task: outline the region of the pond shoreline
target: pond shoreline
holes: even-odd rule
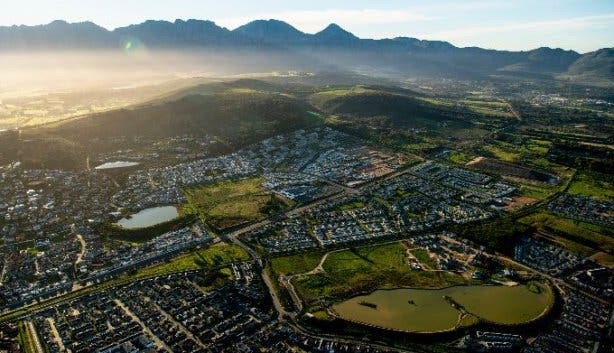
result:
[[[463,311],[451,305],[450,307],[457,311],[458,315],[455,324],[449,328],[438,330],[421,330],[403,329],[396,327],[386,326],[376,323],[344,316],[337,311],[334,307],[359,297],[365,297],[373,294],[377,292],[385,292],[409,290],[422,291],[443,291],[453,288],[482,287],[492,287],[505,288],[504,286],[487,284],[478,286],[472,285],[455,285],[437,288],[425,288],[405,287],[377,289],[366,293],[357,293],[339,303],[331,305],[325,310],[336,319],[350,323],[377,329],[400,333],[423,335],[433,335],[451,333],[462,329],[479,325],[490,325],[500,327],[516,328],[537,323],[545,318],[552,310],[556,303],[557,293],[550,283],[544,282],[537,282],[542,286],[547,288],[548,302],[542,311],[537,315],[523,322],[501,322],[485,319],[480,315],[473,313],[462,305]],[[474,318],[476,322],[462,322],[467,318],[471,319]],[[373,300],[373,298],[363,298],[363,300]]]

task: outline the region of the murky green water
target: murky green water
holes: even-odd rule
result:
[[[548,309],[552,300],[552,291],[545,286],[539,285],[540,293],[529,290],[527,286],[522,285],[510,287],[482,285],[484,286],[460,286],[441,289],[410,289],[378,290],[368,295],[355,297],[333,306],[333,310],[337,312],[342,318],[391,329],[413,332],[428,332],[447,331],[455,328],[459,319],[460,311],[456,309],[443,297],[448,296],[455,302],[463,306],[468,312],[485,320],[503,324],[521,324],[535,319]],[[370,304],[376,304],[375,308]]]

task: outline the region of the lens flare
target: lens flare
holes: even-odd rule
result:
[[[124,50],[124,52],[128,54],[132,54],[145,51],[146,49],[145,45],[138,39],[138,38],[131,37],[123,39],[122,46]]]

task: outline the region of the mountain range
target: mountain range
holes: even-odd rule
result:
[[[134,47],[143,47],[152,50],[249,50],[273,57],[285,58],[298,69],[312,69],[336,67],[358,71],[375,71],[382,74],[430,77],[477,78],[495,75],[542,78],[561,78],[583,82],[614,82],[614,49],[606,48],[581,55],[574,51],[544,47],[528,51],[502,51],[471,47],[460,48],[444,41],[433,41],[404,37],[388,39],[361,39],[335,24],[331,24],[316,34],[305,33],[282,21],[276,20],[256,20],[232,30],[221,27],[210,21],[190,19],[171,22],[150,20],[110,31],[91,22],[73,23],[58,20],[45,25],[0,27],[0,52],[32,50],[76,50],[109,49],[123,50]],[[270,60],[272,66],[284,60]]]

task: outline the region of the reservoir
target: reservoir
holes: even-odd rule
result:
[[[155,207],[144,209],[128,217],[119,220],[117,223],[120,227],[127,229],[132,229],[145,228],[149,227],[172,220],[178,217],[178,209],[174,206],[161,206],[159,207]]]
[[[551,308],[554,298],[551,288],[543,284],[530,284],[532,285],[502,286],[479,285],[469,286],[458,286],[441,289],[407,289],[377,290],[368,295],[358,296],[332,306],[333,311],[340,317],[346,320],[398,331],[415,332],[434,332],[449,331],[457,328],[462,313],[461,308],[456,308],[451,304],[454,302],[461,306],[466,312],[484,321],[507,325],[527,323],[539,317]]]
[[[134,166],[139,165],[139,163],[137,162],[121,161],[116,161],[114,162],[107,162],[95,167],[94,169],[99,170],[113,169],[118,168],[122,168]]]

